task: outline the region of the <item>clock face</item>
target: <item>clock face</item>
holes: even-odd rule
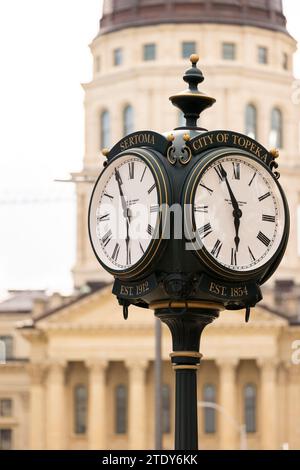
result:
[[[218,265],[232,272],[247,273],[261,268],[273,257],[280,245],[284,235],[285,219],[285,211],[281,194],[277,184],[266,168],[254,159],[245,155],[226,154],[205,167],[195,187],[193,209],[197,243],[202,247],[198,253],[203,253],[206,258]]]
[[[101,263],[113,273],[129,272],[148,256],[150,248],[157,242],[160,223],[160,186],[151,163],[133,154],[128,154],[118,158],[107,167],[100,177],[94,190],[90,207],[89,222],[90,236],[94,250]]]

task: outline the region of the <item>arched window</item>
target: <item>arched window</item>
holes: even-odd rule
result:
[[[171,431],[171,424],[170,403],[170,387],[168,384],[164,384],[162,388],[162,427],[163,433],[170,433]]]
[[[124,136],[125,136],[133,132],[134,130],[134,111],[132,106],[130,105],[129,105],[125,107],[123,113],[123,130]]]
[[[246,108],[245,121],[245,134],[254,139],[256,139],[257,135],[257,111],[256,107],[252,104],[248,104]]]
[[[252,433],[256,432],[256,389],[255,385],[251,384],[247,384],[244,389],[244,415],[246,430],[247,433]]]
[[[84,385],[77,385],[74,390],[74,404],[75,426],[75,434],[85,434],[87,430],[87,387]]]
[[[216,432],[216,411],[213,407],[206,406],[204,409],[204,429],[205,433],[211,434]],[[216,402],[216,387],[212,384],[206,384],[204,387],[203,395],[204,401],[213,404]]]
[[[283,146],[283,124],[282,113],[280,109],[276,108],[275,107],[272,111],[271,116],[271,124],[270,139],[269,143],[271,147],[280,148],[284,147]]]
[[[109,148],[110,146],[110,114],[107,110],[102,112],[100,125],[101,127],[100,132],[101,148]]]
[[[127,430],[127,387],[124,385],[118,385],[115,390],[115,434],[126,434]]]

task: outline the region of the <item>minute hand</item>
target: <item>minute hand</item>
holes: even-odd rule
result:
[[[225,181],[227,186],[234,211],[233,212],[234,222],[236,235],[234,240],[236,247],[236,251],[238,251],[239,246],[240,242],[239,233],[240,223],[240,219],[242,216],[242,212],[239,207],[239,205],[234,195],[230,185],[228,181],[227,174],[223,167],[222,168],[222,175]]]

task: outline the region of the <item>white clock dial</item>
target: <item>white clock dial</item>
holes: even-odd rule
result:
[[[110,269],[119,272],[128,270],[137,264],[146,254],[158,231],[159,225],[159,189],[153,173],[148,164],[142,159],[134,155],[124,155],[109,165],[100,178],[94,192],[90,212],[90,232],[93,246],[101,262]]]
[[[276,252],[283,238],[285,222],[285,212],[281,194],[276,183],[267,170],[255,160],[245,156],[228,155],[221,157],[206,167],[197,185],[195,193],[193,212],[197,233],[197,238],[203,246],[206,256],[225,268],[242,273],[251,271],[262,267]]]

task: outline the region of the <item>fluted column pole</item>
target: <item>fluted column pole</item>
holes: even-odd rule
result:
[[[146,448],[146,387],[146,369],[148,364],[146,360],[127,360],[126,364],[129,374],[129,448],[132,450],[142,450]]]
[[[46,437],[47,449],[52,450],[62,450],[66,449],[66,414],[65,379],[65,371],[66,363],[62,361],[49,364],[47,380],[47,399],[46,408],[47,412],[46,417]]]
[[[107,416],[106,412],[107,408],[106,395],[106,370],[108,365],[108,361],[102,360],[90,360],[86,362],[89,369],[89,387],[88,422],[88,430],[89,450],[99,450],[107,448]]]
[[[295,450],[299,449],[300,435],[300,365],[294,365],[290,363],[286,364],[288,381],[287,385],[288,395],[287,419],[288,433],[288,440],[290,450]]]
[[[223,450],[231,450],[237,448],[237,418],[236,414],[237,404],[236,370],[238,364],[238,360],[234,358],[224,358],[216,361],[219,367],[220,387],[220,406],[222,407],[222,411],[219,416],[219,420],[220,424],[219,428],[220,432],[220,448]]]
[[[276,381],[277,373],[277,361],[274,359],[262,359],[257,361],[260,368],[261,392],[261,401],[260,405],[261,417],[260,421],[261,425],[261,434],[262,450],[271,450],[278,449],[278,414],[277,391]]]
[[[38,363],[30,363],[27,368],[30,379],[30,393],[29,438],[29,445],[31,450],[45,450],[45,392],[43,382],[45,374],[45,366]]]

